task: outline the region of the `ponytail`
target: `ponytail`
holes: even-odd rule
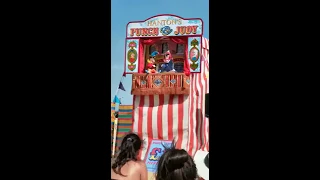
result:
[[[138,151],[141,147],[141,141],[138,135],[132,133],[127,135],[126,135],[123,140],[120,147],[120,152],[112,166],[112,168],[115,173],[126,177],[126,176],[121,173],[121,169],[127,162],[132,161],[137,161],[137,153]]]

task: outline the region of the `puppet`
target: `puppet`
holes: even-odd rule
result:
[[[171,71],[175,72],[174,68],[173,67],[173,61],[172,56],[169,50],[164,54],[164,62],[161,66],[161,68],[159,72],[163,73],[164,72],[173,72]]]
[[[154,68],[156,67],[155,64],[155,56],[159,54],[157,51],[155,51],[151,53],[150,57],[147,61],[146,67],[147,69],[145,70],[147,74],[148,73],[157,73],[156,69]]]

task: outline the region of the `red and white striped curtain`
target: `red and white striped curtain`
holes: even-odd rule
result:
[[[189,141],[187,150],[190,155],[194,156],[197,150],[209,151],[209,119],[205,115],[205,94],[210,92],[209,91],[209,40],[205,38],[202,38],[202,45],[201,68],[201,73],[197,73],[191,74],[190,92],[189,99]]]

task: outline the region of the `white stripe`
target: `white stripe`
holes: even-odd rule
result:
[[[196,97],[198,101],[198,104],[197,102],[196,107],[197,111],[201,109],[201,100],[202,92],[200,87],[200,83],[201,81],[199,82],[201,74],[196,74],[196,87],[198,91],[198,95],[200,95]],[[201,130],[201,113],[198,112],[197,121],[198,126],[197,133],[198,143],[197,141],[198,145],[198,149],[197,149],[198,151],[201,146],[201,143],[202,139],[201,132],[202,128]]]
[[[209,93],[209,72],[208,68],[203,69],[206,71],[204,72],[206,76],[207,75],[208,75],[207,80],[206,78],[207,84],[206,93]]]
[[[178,102],[179,95],[174,95],[172,107],[173,109],[172,113],[173,117],[172,118],[173,125],[172,127],[173,137],[177,143],[178,139],[178,130],[179,132],[178,126],[179,122],[178,119],[178,115],[179,107],[178,109],[179,103],[178,105],[179,101]],[[180,148],[179,146],[178,148]]]
[[[154,98],[154,106],[152,110],[152,131],[153,139],[158,139],[158,130],[159,130],[157,126],[158,126],[157,123],[158,119],[157,118],[158,109],[159,105],[159,95],[155,95],[153,96]]]
[[[206,91],[205,82],[206,84],[205,75],[205,70],[207,68],[204,68],[204,69],[201,73],[201,82],[202,86],[200,100],[201,98],[201,108],[200,108],[202,112],[201,111],[202,118],[202,122],[203,120],[201,130],[202,134],[203,142],[202,146],[204,146],[206,142],[204,141],[205,139],[204,135],[205,136],[206,136],[205,133],[206,132],[205,129],[206,129],[205,125],[206,121],[205,114],[205,95]],[[205,63],[203,61],[202,63],[202,67],[205,67]]]
[[[169,99],[169,95],[164,95],[164,102],[162,112],[162,128],[163,140],[168,140],[168,107]]]
[[[205,149],[203,150],[208,151],[210,150],[207,148],[207,144],[209,144],[209,119],[207,118],[205,118],[206,124],[205,130],[204,133],[205,131],[206,140],[205,145]]]
[[[187,147],[188,140],[189,136],[189,108],[188,95],[184,95],[183,108],[183,134],[181,148],[182,149],[188,150]]]
[[[141,155],[141,159],[144,160],[145,155],[148,148],[148,127],[147,129],[148,125],[148,121],[147,120],[148,116],[149,100],[149,96],[144,96],[144,106],[141,108],[143,108],[143,112],[142,117],[139,118],[141,119],[143,123],[142,124],[142,130],[143,138],[146,144],[147,145],[143,147]]]
[[[196,89],[196,74],[193,74],[192,76],[192,80],[193,92],[191,92],[191,97],[193,100],[192,107],[193,105],[193,111],[191,115],[192,115],[193,119],[194,120],[190,123],[192,123],[194,128],[192,129],[193,133],[193,141],[194,139],[192,150],[192,155],[194,156],[196,152],[197,141],[199,140],[197,140],[196,125],[197,125],[196,120],[196,93],[195,95]]]
[[[140,96],[135,96],[135,101],[133,102],[134,104],[134,110],[133,108],[134,114],[134,118],[133,127],[133,131],[134,133],[138,133],[138,129],[139,117],[139,108],[140,100]]]
[[[206,120],[207,126],[205,128],[205,133],[207,142],[206,142],[208,145],[209,147],[209,123],[210,123],[208,118],[204,119]],[[209,93],[209,78],[206,79],[207,83],[206,93]],[[205,73],[209,72],[208,71],[207,67],[206,69],[205,67]],[[206,147],[205,150],[208,151],[210,150]]]
[[[203,48],[207,47],[205,45],[205,40],[204,39],[206,38],[202,37],[202,48]]]
[[[209,43],[208,39],[207,39],[203,37],[202,38],[202,44],[203,48],[208,49],[209,49]]]
[[[192,87],[192,91],[190,91],[189,98],[190,103],[189,107],[190,109],[189,114],[190,114],[189,124],[190,128],[191,126],[195,127],[194,122],[194,110],[192,111],[191,112],[191,107],[194,107],[194,103],[193,105],[192,101],[194,98],[194,74],[191,74],[190,79],[190,83],[191,81],[190,86]],[[192,136],[193,140],[193,147],[189,147],[191,144],[191,142],[189,142],[188,149],[192,148],[191,155],[195,154],[194,153],[194,147],[195,143],[194,138],[195,140],[195,136],[194,132],[195,134],[194,127],[193,129],[189,128],[189,132],[190,136],[189,137],[189,141],[191,141],[191,137],[190,139],[192,133],[194,134]],[[193,120],[193,121],[191,121],[191,117]]]
[[[191,139],[191,129],[190,131],[191,127],[191,94],[190,96],[191,92],[188,97],[188,113],[185,115],[188,116],[188,123],[187,121],[188,127],[188,132],[187,130],[188,136],[188,140],[186,148],[189,154],[190,141]],[[192,85],[192,75],[190,75],[190,82]],[[191,90],[191,84],[190,86],[190,92]]]
[[[195,126],[193,127],[198,127],[197,129],[195,128],[195,154],[198,149],[199,147],[199,136],[198,132],[199,128],[199,123],[197,114],[198,104],[197,100],[198,98],[197,94],[195,94],[194,97],[194,109],[195,117],[194,124]],[[197,93],[199,93],[198,89],[198,85],[197,80],[198,82],[198,77],[196,73],[194,76],[195,81],[194,79],[194,86]]]
[[[189,152],[191,140],[191,135],[192,131],[191,127],[193,122],[191,121],[192,115],[191,106],[192,108],[191,99],[193,98],[192,93],[194,92],[191,92],[193,79],[193,75],[191,73],[190,78],[190,92],[188,98],[188,106],[189,104],[188,109],[189,113],[188,114],[189,118],[188,119],[188,134],[189,134],[187,147],[188,151]]]
[[[207,126],[205,128],[205,132],[204,130],[206,138],[205,151],[209,151],[209,123],[210,123],[208,118],[205,118],[206,124]],[[206,59],[207,66],[209,66],[209,51],[207,50],[203,50],[206,51],[205,57]],[[207,86],[205,90],[207,94],[208,92],[209,94],[209,77],[205,80],[207,81]],[[203,70],[205,70],[205,74],[207,74],[209,70],[208,68],[210,67],[207,67]],[[208,48],[209,46],[209,40],[207,42],[208,44]],[[208,148],[207,146],[208,144]]]
[[[203,136],[204,136],[206,141],[204,142],[203,143],[203,147],[205,148],[206,143],[207,145],[208,137],[207,132],[207,128],[209,124],[209,122],[207,118],[206,119],[205,110],[205,95],[207,92],[208,83],[206,88],[205,83],[209,81],[206,78],[206,69],[208,68],[204,68],[204,71],[202,73],[202,79],[204,84],[203,84],[204,86],[202,91],[203,93],[202,100],[203,104],[202,102],[202,107],[203,113],[202,111],[204,124],[205,125],[207,126],[203,126]]]

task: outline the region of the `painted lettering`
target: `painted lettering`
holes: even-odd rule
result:
[[[132,28],[128,31],[130,31],[130,36],[158,36],[159,32],[159,29],[157,28]]]
[[[180,25],[182,24],[182,20],[180,19],[172,19],[168,20],[153,20],[147,21],[147,26],[159,26],[174,25]]]
[[[130,29],[130,36],[134,36],[135,30],[136,29]]]
[[[154,36],[158,36],[159,34],[159,28],[153,28],[153,34]]]
[[[173,33],[176,35],[182,35],[186,34],[188,35],[192,33],[192,34],[196,34],[197,32],[197,30],[198,26],[177,26],[176,29],[177,30]]]
[[[139,28],[140,29],[136,29],[136,36],[140,36],[141,29]]]
[[[149,160],[154,161],[158,160],[158,159],[155,155],[151,155],[149,159]]]
[[[143,28],[142,31],[141,35],[144,36],[148,36],[149,34],[149,28]]]
[[[157,161],[159,157],[158,158],[158,153],[161,153],[161,150],[163,149],[159,148],[153,148],[150,154],[150,156],[149,160],[152,161]]]
[[[159,28],[132,28],[129,30],[129,34],[131,37],[136,36],[159,36]],[[175,31],[174,32],[175,35],[184,35],[197,34],[197,32],[198,26],[177,26]]]
[[[186,29],[186,34],[189,35],[192,31],[192,26],[187,26]]]
[[[190,26],[192,27],[192,31],[190,31],[194,34],[198,33],[197,32],[197,30],[198,26]]]

